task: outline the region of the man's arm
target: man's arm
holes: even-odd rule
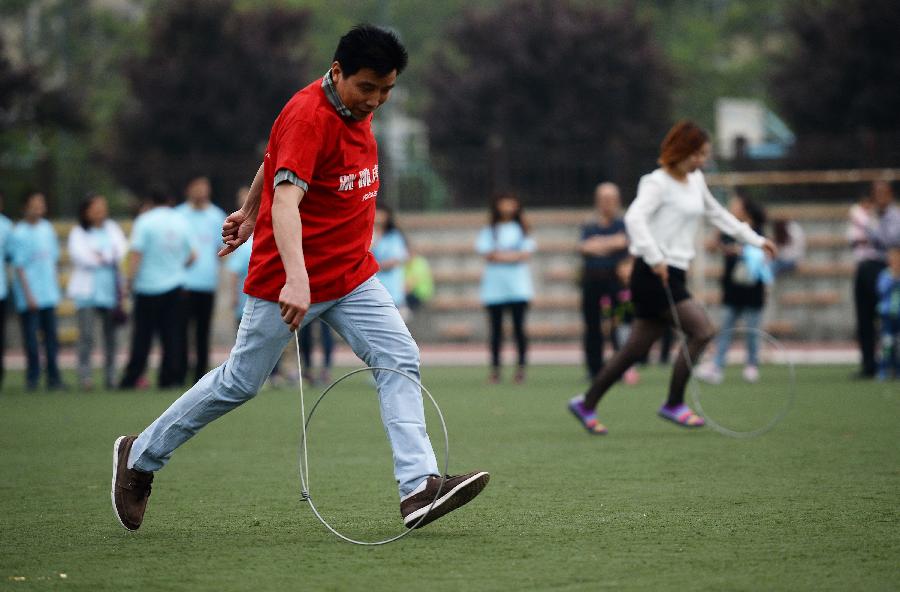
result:
[[[247,196],[242,207],[228,216],[223,224],[222,235],[222,241],[225,246],[218,252],[218,256],[223,257],[232,252],[243,243],[252,235],[260,205],[264,178],[264,162],[259,168],[254,178]]]
[[[127,268],[128,270],[126,280],[125,290],[128,295],[132,292],[135,278],[142,262],[142,253],[137,251],[131,250],[128,255],[128,264]]]
[[[293,184],[284,182],[275,187],[272,208],[272,218],[274,237],[286,274],[286,282],[279,295],[279,302],[283,319],[293,332],[300,325],[309,308],[311,299],[309,281],[302,246],[302,224],[298,211],[299,205],[305,194],[304,190]]]
[[[580,250],[582,254],[597,256],[604,256],[616,251],[628,248],[628,239],[626,233],[620,232],[613,235],[603,236],[596,235],[588,238],[581,242],[580,246]]]

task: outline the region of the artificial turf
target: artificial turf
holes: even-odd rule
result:
[[[270,390],[211,425],[180,449],[156,479],[144,526],[136,533],[125,532],[113,517],[109,499],[111,448],[116,435],[138,432],[180,394],[174,391],[21,393],[21,374],[9,375],[0,400],[0,589],[143,590],[585,590],[608,589],[749,590],[897,589],[900,578],[900,447],[900,383],[852,382],[849,366],[798,367],[796,406],[777,429],[752,441],[728,438],[708,428],[689,432],[655,417],[668,376],[663,368],[644,370],[639,386],[618,386],[599,409],[610,435],[591,438],[565,410],[566,399],[585,385],[580,367],[532,367],[526,385],[485,385],[483,368],[428,368],[422,377],[440,403],[450,430],[450,472],[483,468],[493,473],[489,487],[470,505],[391,545],[368,549],[341,542],[322,527],[299,498],[297,455],[299,408],[296,390]],[[310,424],[311,493],[323,514],[350,535],[374,540],[402,532],[389,452],[368,381],[358,377],[329,395]],[[442,438],[432,411],[428,412],[434,448],[442,452]]]

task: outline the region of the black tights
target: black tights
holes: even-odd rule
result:
[[[512,317],[514,334],[518,350],[518,365],[523,368],[526,364],[527,340],[524,327],[525,321],[525,314],[529,303],[522,301],[487,306],[490,324],[490,339],[492,367],[496,370],[500,368],[500,351],[503,333],[502,326],[503,309],[509,309]]]
[[[585,407],[593,409],[611,386],[617,382],[627,369],[646,356],[651,347],[664,333],[667,327],[674,323],[669,311],[663,317],[656,319],[639,318],[634,321],[628,340],[598,374],[585,397]],[[685,388],[690,377],[693,365],[697,363],[703,351],[716,333],[704,309],[692,298],[677,303],[676,308],[681,325],[686,337],[690,363],[685,357],[682,345],[679,351],[671,376],[667,405],[674,406],[683,404]]]

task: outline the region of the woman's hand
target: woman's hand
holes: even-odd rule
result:
[[[662,262],[652,267],[652,271],[659,277],[664,285],[668,285],[668,265],[664,262]]]
[[[762,246],[763,250],[770,259],[775,259],[778,253],[778,249],[776,245],[770,240],[766,239]]]

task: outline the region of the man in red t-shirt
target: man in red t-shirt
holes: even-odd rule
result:
[[[142,522],[154,472],[163,467],[175,449],[211,421],[252,398],[261,387],[295,331],[318,316],[339,333],[368,366],[395,368],[418,379],[420,354],[388,292],[374,276],[379,268],[369,250],[380,178],[376,143],[371,128],[372,113],[387,100],[398,76],[407,64],[407,53],[394,34],[372,26],[358,25],[341,38],[330,71],[292,97],[273,124],[263,164],[257,173],[244,206],[226,218],[222,234],[225,245],[219,255],[227,255],[253,235],[252,257],[244,289],[248,297],[234,347],[226,363],[207,374],[138,436],[121,436],[114,445],[112,496],[115,513],[125,529],[136,530]],[[394,473],[399,486],[401,514],[406,527],[422,526],[471,501],[486,485],[490,475],[482,470],[447,478],[443,485],[426,431],[421,391],[413,382],[393,372],[375,372],[381,415],[393,451]]]

